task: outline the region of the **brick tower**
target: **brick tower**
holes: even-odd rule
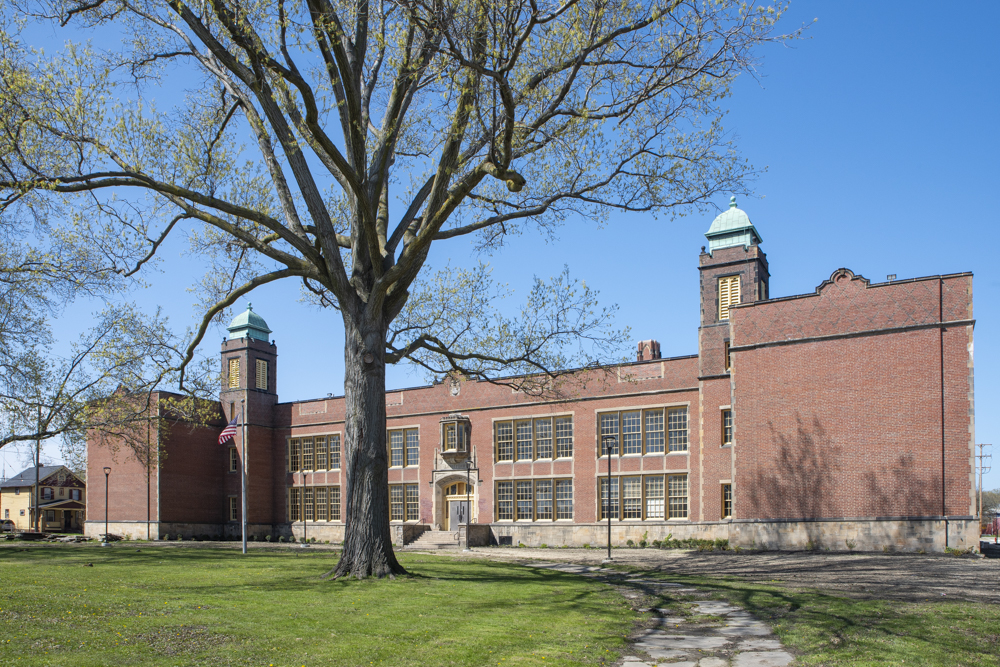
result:
[[[699,334],[699,375],[703,378],[712,378],[729,375],[728,353],[729,331],[729,305],[767,300],[769,275],[765,253],[759,247],[761,238],[746,213],[736,207],[736,198],[732,196],[729,209],[716,217],[706,235],[709,241],[708,252],[703,246],[700,261],[701,316]]]
[[[226,456],[227,474],[225,483],[227,531],[237,535],[240,531],[241,492],[240,465],[246,455],[248,471],[248,529],[251,534],[265,535],[272,532],[272,526],[276,522],[274,495],[273,407],[277,403],[276,382],[276,344],[268,336],[271,332],[263,318],[253,311],[249,303],[247,310],[234,318],[228,328],[229,335],[222,345],[221,356],[223,384],[220,400],[228,421],[241,412],[241,401],[245,401],[246,430],[240,429],[234,439],[229,441]],[[247,435],[247,443],[242,442],[244,431]]]

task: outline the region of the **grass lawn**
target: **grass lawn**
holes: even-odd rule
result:
[[[289,549],[253,550],[246,556],[228,549],[150,547],[139,544],[117,544],[113,547],[44,545],[0,547],[0,665],[103,665],[257,665],[281,667],[307,665],[599,665],[617,660],[635,616],[626,601],[609,588],[577,576],[501,563],[401,554],[400,561],[413,575],[393,581],[322,581],[317,577],[335,563],[336,552]]]
[[[1000,609],[987,604],[945,601],[939,598],[910,603],[879,600],[859,600],[815,590],[794,588],[791,582],[776,582],[772,585],[746,583],[734,577],[706,577],[659,575],[663,580],[686,584],[715,593],[713,597],[726,600],[745,609],[771,625],[780,640],[798,656],[798,665],[850,666],[887,665],[1000,666]]]

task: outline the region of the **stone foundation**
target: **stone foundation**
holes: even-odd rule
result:
[[[918,519],[895,518],[875,519],[842,519],[791,521],[730,521],[697,523],[681,522],[637,523],[611,522],[611,544],[623,548],[629,539],[637,544],[644,539],[651,544],[654,540],[677,539],[727,539],[731,546],[769,550],[900,551],[943,552],[946,547],[963,549],[978,546],[978,524],[974,517],[929,517]],[[490,525],[490,544],[535,547],[543,546],[600,547],[607,544],[608,536],[607,523],[589,524],[494,523]]]

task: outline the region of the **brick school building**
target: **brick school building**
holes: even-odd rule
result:
[[[725,538],[735,545],[777,548],[934,550],[977,545],[979,524],[975,518],[972,274],[965,273],[874,283],[842,267],[821,280],[813,293],[783,297],[770,295],[768,263],[756,228],[735,202],[712,223],[698,261],[701,303],[698,353],[664,358],[656,340],[638,342],[636,361],[608,372],[580,371],[543,398],[494,384],[456,380],[387,392],[387,458],[393,540],[406,545],[428,531],[447,531],[458,539],[469,523],[471,544],[603,545],[609,516],[613,543],[685,537]],[[277,346],[265,321],[250,308],[233,320],[221,351],[224,382],[219,427],[177,426],[164,445],[167,457],[150,472],[128,456],[116,462],[110,490],[110,531],[138,536],[240,534],[240,465],[246,457],[249,483],[247,519],[254,534],[342,540],[344,405],[342,396],[282,403],[276,394]],[[216,445],[223,424],[238,412],[241,400],[247,403],[247,436]],[[88,473],[96,480],[111,459],[110,449],[95,441],[89,447]],[[103,531],[104,494],[88,496],[88,535]]]

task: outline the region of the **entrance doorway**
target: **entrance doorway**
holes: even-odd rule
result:
[[[466,496],[466,485],[464,481],[451,484],[444,489],[443,526],[444,530],[454,531],[471,520],[470,514],[470,501],[474,500],[474,496]]]

